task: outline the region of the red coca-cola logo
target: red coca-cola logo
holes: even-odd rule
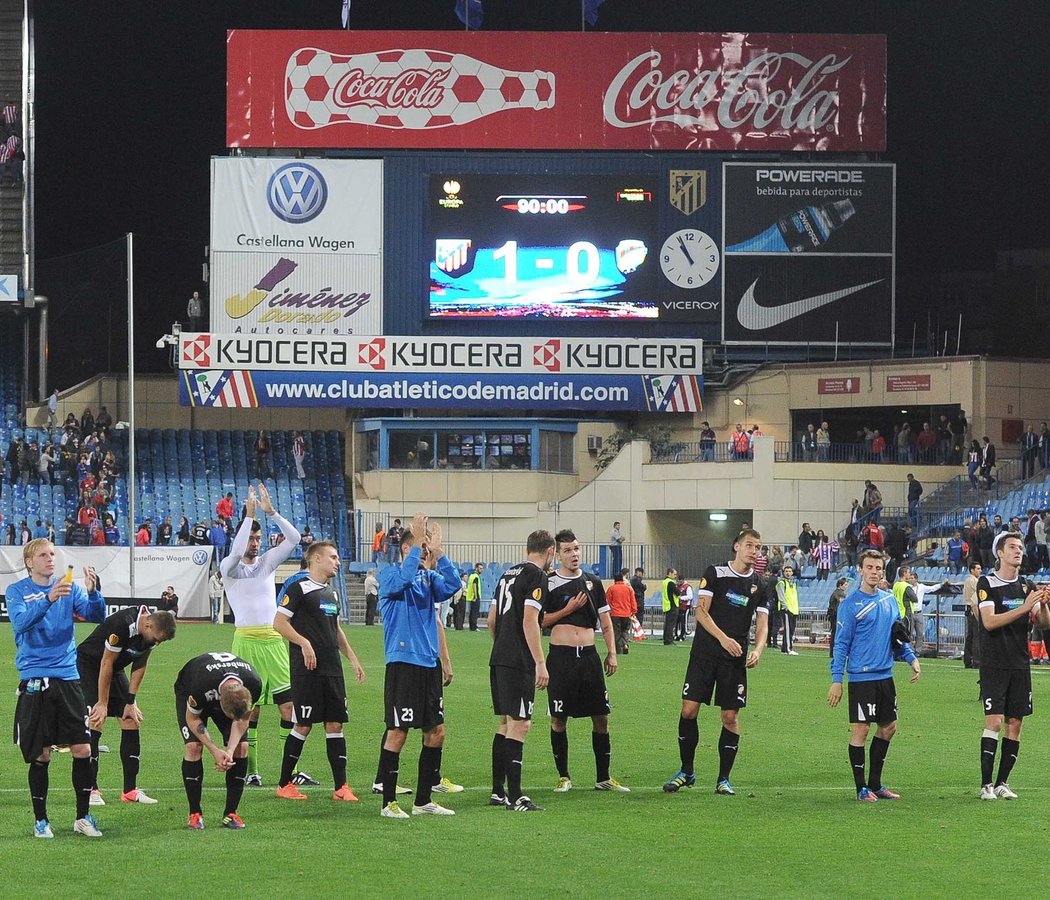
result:
[[[414,108],[431,109],[439,104],[445,92],[443,82],[449,73],[448,69],[429,70],[425,69],[406,69],[394,77],[378,77],[367,75],[359,68],[350,68],[334,87],[333,98],[336,105],[343,108],[361,105],[389,108]]]
[[[698,125],[726,130],[749,129],[799,131],[834,130],[839,100],[838,91],[824,84],[851,61],[851,55],[841,59],[831,52],[815,60],[795,52],[765,52],[731,70],[727,67],[682,69],[667,73],[661,69],[662,54],[653,49],[634,57],[615,74],[603,99],[604,119],[616,128],[633,128],[664,121],[681,126]]]

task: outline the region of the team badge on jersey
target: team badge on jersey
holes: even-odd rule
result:
[[[532,594],[532,598],[538,602],[542,600],[542,589],[536,588]]]
[[[707,583],[705,578],[701,578],[698,587],[699,589],[703,589],[706,587]]]
[[[988,597],[987,591],[983,590],[978,590],[978,597],[980,601],[985,601]]]
[[[289,602],[287,595],[286,596],[282,598],[281,603],[282,606],[287,606]]]

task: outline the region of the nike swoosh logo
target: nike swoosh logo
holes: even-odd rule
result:
[[[835,291],[820,294],[772,307],[760,306],[753,295],[758,278],[748,288],[742,297],[737,309],[738,324],[749,330],[758,331],[775,327],[804,314],[818,309],[826,305],[879,283],[885,279],[879,279]]]

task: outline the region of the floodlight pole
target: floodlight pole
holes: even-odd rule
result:
[[[134,558],[135,542],[135,494],[136,490],[135,453],[134,336],[133,300],[134,294],[133,269],[133,234],[129,231],[126,236],[127,278],[128,353],[128,429],[129,433],[127,474],[128,480],[128,521],[129,571],[130,600],[135,598]]]

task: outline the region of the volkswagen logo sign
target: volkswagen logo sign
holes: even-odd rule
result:
[[[311,221],[321,213],[326,205],[328,190],[324,178],[316,168],[301,162],[294,162],[282,166],[270,177],[267,187],[267,201],[271,210],[279,219],[292,224],[301,224]]]
[[[208,561],[209,557],[209,553],[204,550],[195,550],[192,555],[192,559],[193,563],[199,566],[205,565]]]

